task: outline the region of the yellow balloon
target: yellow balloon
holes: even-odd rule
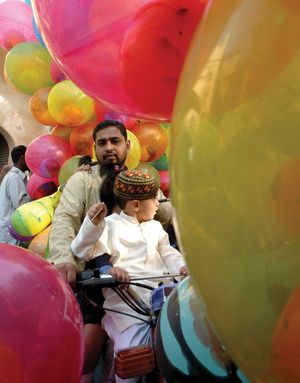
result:
[[[50,92],[48,98],[48,107],[50,115],[57,121],[63,125],[68,126],[78,126],[87,122],[92,116],[94,112],[94,100],[88,96],[82,91],[72,82],[69,80],[65,80],[55,85]]]
[[[62,191],[60,189],[53,194],[49,196],[44,197],[40,199],[29,202],[20,206],[16,209],[12,215],[11,220],[11,224],[14,230],[20,235],[26,237],[31,237],[36,235],[46,228],[50,224],[52,220],[55,209],[59,202]]]
[[[271,345],[275,326],[286,302],[300,280],[300,211],[298,207],[300,198],[299,176],[295,177],[299,168],[300,146],[299,114],[300,108],[300,14],[291,10],[291,5],[300,3],[295,0],[228,0],[214,1],[202,24],[196,33],[188,54],[178,88],[172,121],[170,166],[172,194],[178,228],[178,236],[186,254],[191,273],[207,304],[208,314],[220,335],[231,357],[252,382],[284,383],[276,373],[276,360],[269,364],[272,358]]]
[[[46,48],[41,45],[41,44],[33,42],[25,42],[16,45],[7,53],[4,65],[4,75],[9,85],[23,93],[31,95],[39,89],[44,87],[51,86],[54,84],[51,78],[50,69],[51,57]]]
[[[126,159],[125,164],[128,168],[129,169],[133,169],[137,167],[139,163],[141,156],[141,146],[135,134],[128,130],[127,131],[128,139],[130,142],[131,146]]]

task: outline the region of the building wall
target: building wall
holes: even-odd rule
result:
[[[11,88],[6,82],[3,75],[3,70],[6,53],[4,49],[0,48],[0,118],[0,166],[7,163],[11,163],[11,159],[6,157],[14,146],[21,145],[27,146],[33,139],[41,135],[49,133],[50,128],[40,124],[32,117],[28,104],[29,102],[30,96],[21,93],[16,90]]]

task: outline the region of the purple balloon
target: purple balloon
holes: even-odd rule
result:
[[[30,237],[23,236],[16,232],[16,231],[10,223],[8,229],[10,235],[15,239],[19,241],[26,242],[30,241],[35,237],[33,236],[28,236]]]

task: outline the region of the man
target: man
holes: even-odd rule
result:
[[[11,155],[13,166],[3,179],[0,186],[0,242],[18,245],[20,242],[11,236],[8,229],[13,212],[21,205],[30,201],[26,188],[27,176],[25,172],[29,170],[25,159],[26,147],[22,145],[12,148]]]
[[[71,284],[75,283],[77,271],[84,269],[84,263],[76,262],[70,246],[72,241],[76,236],[89,208],[100,200],[99,191],[104,178],[100,174],[100,167],[115,165],[123,169],[126,158],[130,148],[130,143],[127,138],[127,134],[125,126],[120,121],[106,120],[97,125],[93,133],[95,151],[97,160],[99,164],[91,167],[91,172],[76,172],[68,181],[65,186],[58,206],[56,209],[52,223],[52,227],[49,238],[49,253],[48,260],[55,264],[56,268],[60,271],[65,280]],[[83,376],[81,381],[90,381],[91,377],[87,376],[93,368],[103,345],[104,338],[104,333],[99,325],[101,318],[96,312],[89,315],[93,310],[88,301],[80,302],[82,310],[86,312],[87,316],[83,312],[85,327],[85,354],[84,373],[87,379]],[[164,223],[171,219],[171,206],[168,202],[162,204]]]

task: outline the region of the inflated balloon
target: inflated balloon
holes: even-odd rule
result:
[[[49,114],[48,105],[48,96],[51,90],[51,87],[44,87],[46,88],[41,88],[34,93],[31,97],[29,101],[29,107],[32,114],[35,119],[40,123],[44,125],[57,126],[58,122]]]
[[[55,177],[58,173],[61,167],[66,160],[72,156],[72,151],[68,142],[64,139],[60,137],[53,135],[47,134],[49,135],[43,135],[36,138],[28,145],[25,156],[27,164],[31,171],[41,176],[42,177],[51,178]]]
[[[51,222],[53,217],[54,211],[57,206],[59,202],[62,191],[58,190],[53,194],[34,201],[29,202],[18,207],[14,212],[11,217],[11,225],[13,229],[18,233],[16,234],[26,237],[32,237],[36,235],[46,228]]]
[[[297,353],[299,342],[300,342],[299,335],[300,306],[299,302],[300,294],[300,288],[298,285],[297,287],[290,297],[280,316],[275,328],[272,343],[272,351],[271,364],[267,372],[267,375],[274,375],[276,378],[276,382],[280,383],[291,382],[296,382],[300,381],[300,370],[299,366],[300,358],[298,351]]]
[[[178,81],[186,53],[193,34],[205,10],[208,0],[190,0],[184,1],[178,0],[147,1],[135,14],[125,34],[121,48],[121,59],[120,63],[122,79],[126,90],[140,111],[152,112],[170,121],[170,119]]]
[[[168,141],[167,135],[164,130],[159,124],[152,122],[140,122],[130,129],[135,134],[139,141],[141,146],[141,162],[151,162],[156,160],[160,158],[164,154],[167,147]]]
[[[51,63],[50,68],[50,72],[52,80],[55,84],[62,81],[66,80],[66,77],[62,70],[60,69],[54,60],[52,60]]]
[[[169,164],[168,159],[166,155],[167,154],[163,154],[159,159],[150,164],[158,170],[168,170]]]
[[[170,191],[170,182],[169,171],[167,170],[159,170],[158,173],[159,173],[160,181],[160,187],[162,191],[166,197],[169,197]]]
[[[36,19],[48,49],[70,79],[76,83],[81,89],[92,97],[106,102],[114,110],[122,114],[155,119],[170,119],[171,105],[183,60],[194,29],[201,17],[207,1],[185,0],[180,1],[168,0],[152,1],[134,0],[119,2],[110,1],[86,0],[83,8],[80,0],[69,1],[61,0],[58,12],[56,3],[51,0],[33,0],[32,4]]]
[[[197,295],[189,278],[187,278],[172,291],[161,311],[157,327],[155,344],[156,344],[157,361],[161,372],[167,382],[204,382],[209,383],[226,382],[231,383],[246,382],[246,379],[241,374],[237,375],[237,369],[227,356],[222,342],[209,320],[206,314],[206,308],[201,296]]]
[[[25,42],[16,45],[10,50],[6,56],[4,66],[4,71],[5,77],[11,85],[21,92],[31,95],[39,89],[45,87],[54,85],[50,76],[50,67],[51,57],[46,48],[35,42]]]
[[[82,156],[78,155],[79,156],[74,156],[68,159],[62,166],[59,172],[58,176],[59,184],[61,185],[65,184],[70,177],[77,171],[79,166],[79,162]]]
[[[41,45],[45,46],[44,42],[41,35],[36,23],[33,17],[32,18],[32,23],[34,32],[37,39],[40,43]]]
[[[177,94],[172,122],[171,173],[171,186],[179,237],[194,280],[207,304],[207,314],[219,333],[230,356],[253,382],[276,383],[282,379],[272,360],[272,344],[281,313],[300,281],[299,270],[300,264],[299,209],[298,160],[300,156],[300,132],[298,128],[299,114],[297,101],[300,97],[299,67],[300,63],[300,14],[290,12],[286,5],[298,3],[281,0],[274,2],[263,0],[231,0],[213,2],[201,26],[197,31],[187,57]],[[290,366],[300,363],[296,352],[290,354]],[[275,368],[269,375],[264,372],[271,366]]]
[[[96,125],[95,122],[91,122],[77,127],[72,130],[69,140],[71,148],[74,154],[79,155],[88,155],[92,156],[92,151],[94,143],[93,136],[93,131]]]
[[[49,235],[51,228],[51,224],[43,230],[33,238],[28,246],[28,250],[29,250],[39,255],[44,258],[46,257],[46,251],[48,243]]]
[[[26,41],[35,41],[37,40],[35,36],[32,24],[32,16],[33,18],[32,9],[28,5],[22,2],[18,1],[6,1],[0,3],[0,46],[8,50],[12,48],[16,44]]]
[[[52,178],[48,178],[42,177],[36,174],[32,174],[29,179],[26,185],[27,192],[33,201],[52,194],[57,190],[58,183],[58,181],[57,177]]]
[[[11,223],[10,223],[8,227],[8,231],[11,236],[12,237],[18,241],[25,243],[29,243],[34,237],[34,235],[20,235],[14,228]]]
[[[141,147],[138,139],[134,133],[128,130],[127,131],[127,135],[130,142],[130,149],[127,155],[127,157],[125,163],[125,167],[126,165],[129,169],[133,169],[139,164],[141,157]]]
[[[62,126],[60,125],[55,127],[51,130],[50,135],[56,136],[62,138],[68,142],[69,144],[69,138],[74,128],[72,127],[66,126]]]
[[[57,121],[63,125],[72,126],[78,126],[88,122],[94,111],[94,100],[88,96],[79,89],[74,83],[69,80],[65,80],[53,86],[48,97],[48,107],[50,115]]]
[[[79,307],[73,293],[67,284],[63,281],[58,272],[52,265],[37,255],[25,249],[11,245],[0,243],[0,324],[1,332],[0,355],[0,374],[2,382],[11,383],[37,382],[52,383],[79,383],[83,361],[83,324]]]
[[[135,170],[139,170],[141,171],[152,175],[156,181],[159,186],[160,184],[160,177],[158,172],[151,164],[147,163],[140,162],[136,168],[135,169]]]

